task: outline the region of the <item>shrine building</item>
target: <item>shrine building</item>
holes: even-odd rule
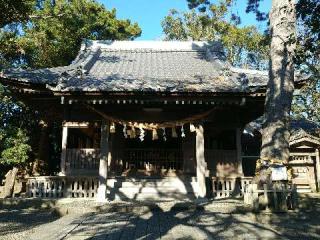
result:
[[[263,71],[250,70],[233,67],[226,61],[221,44],[216,42],[144,41],[93,41],[85,40],[75,60],[68,66],[30,70],[17,69],[4,71],[0,78],[0,82],[11,90],[14,96],[37,109],[43,117],[39,146],[39,158],[46,159],[48,139],[45,133],[45,127],[53,121],[61,125],[61,150],[60,169],[55,176],[36,176],[28,178],[27,191],[29,197],[82,197],[99,199],[178,199],[204,197],[228,197],[234,194],[240,194],[245,184],[251,182],[254,171],[257,154],[246,153],[252,148],[258,149],[259,142],[253,141],[243,134],[246,125],[263,115],[268,73]],[[319,137],[310,138],[296,137],[290,146],[300,146],[300,151],[292,151],[296,162],[309,151],[312,155],[306,161],[313,169],[312,188],[317,188],[320,175],[319,170]],[[303,80],[295,81],[296,87],[301,87]]]

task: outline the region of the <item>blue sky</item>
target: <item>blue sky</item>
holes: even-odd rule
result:
[[[174,8],[175,9],[184,11],[188,10],[186,0],[98,0],[102,3],[109,9],[116,8],[118,18],[127,18],[134,22],[137,22],[142,29],[142,35],[138,40],[155,40],[160,39],[163,35],[161,26],[161,22],[168,13],[170,9]],[[260,23],[256,21],[254,14],[245,14],[245,8],[248,0],[238,0],[236,4],[233,8],[234,13],[236,13],[241,16],[242,25],[254,25],[262,30],[266,27],[265,23]],[[264,11],[268,11],[271,6],[271,0],[264,0],[259,8]]]

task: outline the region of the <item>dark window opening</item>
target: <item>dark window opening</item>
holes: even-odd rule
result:
[[[100,128],[69,128],[68,131],[68,141],[67,148],[100,148]]]
[[[235,130],[224,130],[218,131],[220,130],[216,130],[214,131],[210,131],[210,136],[206,136],[205,143],[205,149],[222,150],[235,150],[236,148],[236,135]]]

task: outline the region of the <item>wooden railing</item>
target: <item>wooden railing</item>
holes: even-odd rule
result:
[[[296,186],[294,184],[282,183],[274,183],[271,185],[264,184],[262,189],[258,189],[257,184],[252,184],[245,186],[244,197],[244,203],[251,206],[254,211],[265,210],[279,211],[280,212],[286,211],[289,209],[293,209],[297,208],[298,202],[298,198]]]
[[[183,166],[183,158],[181,149],[164,149],[144,148],[138,149],[140,148],[134,148],[130,149],[124,149],[124,166],[126,170],[132,167],[139,169],[153,170],[156,169],[166,169],[181,170]]]
[[[207,167],[210,171],[212,175],[217,176],[229,176],[234,173],[238,173],[238,171],[237,152],[234,150],[215,150],[205,149],[205,156],[207,164]]]
[[[89,170],[95,170],[99,168],[100,150],[100,149],[87,148],[84,148],[80,149],[67,149],[67,154],[66,159],[67,169],[70,170],[84,170],[82,169]]]
[[[129,169],[133,167],[137,169],[144,169],[148,170],[161,169],[168,169],[181,170],[183,166],[183,157],[181,149],[173,149],[135,148],[129,149],[123,149],[123,159],[124,169]],[[83,148],[85,149],[67,149],[66,163],[68,172],[76,172],[80,170],[97,170],[99,167],[100,149]],[[115,151],[113,154],[117,154]]]
[[[222,178],[216,177],[212,177],[212,190],[213,198],[218,199],[222,198],[239,197],[243,196],[245,190],[245,186],[251,184],[252,182],[252,177],[238,177],[240,178],[232,177],[228,177]]]
[[[237,157],[237,153],[236,150],[221,150],[205,149],[205,155],[206,159],[209,159],[214,161],[225,162],[227,163],[236,161]]]
[[[27,185],[27,197],[46,198],[61,198],[65,197],[76,198],[93,198],[96,196],[98,187],[99,185],[98,181],[98,177],[71,177],[49,176],[44,176],[40,177],[32,177],[28,178]]]

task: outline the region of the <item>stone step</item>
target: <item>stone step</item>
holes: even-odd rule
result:
[[[130,199],[137,200],[151,200],[164,201],[178,199],[191,199],[195,198],[197,191],[198,187],[197,183],[194,178],[190,178],[190,181],[182,180],[178,178],[116,178],[112,179],[108,179],[107,183],[108,189],[108,193],[111,199],[122,200]]]
[[[198,178],[194,177],[188,177],[184,176],[182,177],[161,177],[163,178],[151,177],[138,178],[130,177],[122,177],[108,178],[108,181],[127,182],[196,182]]]
[[[196,187],[192,188],[193,187],[187,188],[168,187],[141,187],[143,188],[135,187],[131,188],[127,187],[128,188],[118,188],[110,189],[110,192],[114,190],[114,191],[119,192],[125,194],[131,194],[131,193],[135,194],[140,193],[138,194],[151,193],[159,193],[163,194],[168,193],[179,193],[183,194],[192,193],[197,191],[197,189]]]
[[[187,193],[189,194],[173,192],[157,193],[130,193],[128,192],[124,193],[116,192],[112,192],[110,193],[109,194],[109,199],[112,200],[129,200],[127,199],[134,200],[140,200],[138,201],[147,200],[162,201],[183,200],[191,200],[196,199],[196,194],[194,193],[195,194]]]
[[[126,181],[122,182],[116,181],[110,181],[106,184],[108,184],[108,187],[115,188],[113,187],[120,188],[132,188],[139,187],[137,188],[148,187],[158,188],[161,187],[166,187],[185,188],[191,188],[195,186],[197,186],[197,182],[182,182],[176,181],[172,182],[168,181],[161,181],[153,182],[155,181],[141,182],[130,182]]]
[[[311,185],[298,185],[296,186],[297,188],[297,192],[302,193],[308,193],[312,192],[312,190],[310,186]]]

